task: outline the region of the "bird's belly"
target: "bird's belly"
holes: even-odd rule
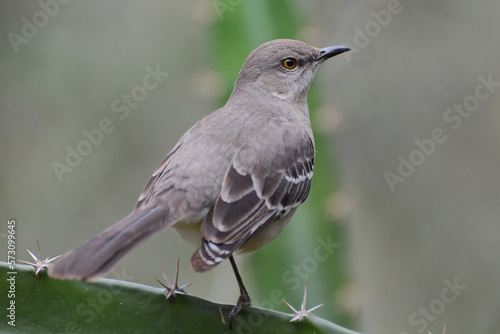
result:
[[[188,222],[190,223],[184,222],[178,223],[173,227],[176,231],[184,240],[197,246],[201,245],[202,237],[200,232],[201,220],[197,222]]]
[[[253,252],[263,247],[273,240],[279,235],[289,222],[295,211],[295,208],[285,215],[277,218],[273,221],[269,221],[266,225],[251,238],[238,248],[237,253],[244,254]]]
[[[180,221],[172,227],[178,232],[181,237],[190,243],[194,244],[197,246],[201,245],[202,237],[200,230],[200,227],[203,220],[207,214],[209,210],[208,209],[204,209],[197,215],[184,220]]]

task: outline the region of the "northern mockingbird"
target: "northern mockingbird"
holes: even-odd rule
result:
[[[186,132],[155,171],[145,187],[133,211],[127,216],[78,248],[69,253],[49,270],[51,277],[81,280],[94,279],[104,274],[132,249],[165,227],[172,226],[185,238],[200,246],[191,258],[191,265],[196,272],[205,272],[229,257],[238,282],[241,294],[230,316],[231,323],[242,307],[250,305],[250,300],[237,269],[232,254],[236,252],[246,253],[256,251],[274,239],[284,228],[300,204],[304,202],[309,192],[313,170],[315,151],[307,101],[307,93],[319,65],[329,58],[347,51],[347,47],[337,46],[320,49],[299,41],[282,39],[267,42],[256,49],[248,56],[239,74],[232,93],[225,106],[205,117]]]

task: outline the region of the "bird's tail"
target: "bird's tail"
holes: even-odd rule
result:
[[[123,256],[156,233],[169,225],[169,214],[159,207],[154,208],[137,211],[134,211],[127,216],[81,246],[72,251],[67,254],[49,269],[49,276],[56,278],[64,279],[87,280],[96,279],[103,275],[113,267]]]

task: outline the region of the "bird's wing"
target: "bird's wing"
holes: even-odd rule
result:
[[[306,200],[309,192],[313,173],[314,157],[314,148],[311,140],[306,151],[292,161],[283,159],[283,167],[265,171],[254,169],[250,172],[243,171],[238,169],[238,161],[234,160],[225,175],[220,195],[203,222],[201,230],[203,237],[202,245],[194,255],[191,261],[193,268],[198,271],[206,271],[231,255],[234,251],[248,240],[268,222],[278,215],[284,215],[297,207]]]
[[[154,186],[156,182],[160,179],[167,169],[168,164],[181,146],[183,142],[180,142],[168,154],[165,158],[159,165],[154,172],[148,181],[142,192],[139,197],[134,209],[137,210],[150,200],[150,198],[154,197]]]

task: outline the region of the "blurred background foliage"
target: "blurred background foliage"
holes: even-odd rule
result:
[[[44,9],[38,1],[10,0],[1,3],[0,90],[0,211],[5,222],[14,216],[18,222],[18,258],[29,259],[25,248],[34,250],[38,236],[44,257],[60,254],[79,245],[128,213],[155,167],[191,125],[225,103],[245,57],[260,44],[275,38],[296,38],[317,46],[349,45],[354,51],[331,60],[321,67],[308,96],[318,153],[311,195],[284,231],[273,243],[255,254],[237,259],[255,304],[286,311],[282,298],[299,306],[306,278],[309,286],[308,306],[325,303],[315,314],[347,327],[371,333],[441,333],[445,318],[449,318],[448,333],[500,333],[498,314],[500,303],[499,221],[500,177],[499,85],[500,77],[499,3],[488,1],[375,0],[371,1],[230,0],[69,2]],[[228,262],[202,276],[192,271],[188,263],[194,249],[172,231],[165,231],[127,256],[108,277],[154,285],[159,265],[172,277],[178,257],[181,262],[180,280],[197,282],[189,292],[217,302],[234,303],[238,289]],[[74,149],[85,137],[81,130],[93,130],[103,118],[109,118],[114,128],[83,160],[59,181],[52,167],[54,160],[64,164],[68,146]],[[447,139],[436,146],[415,169],[391,190],[384,175],[387,171],[398,173],[399,163],[419,148],[414,142],[428,139],[435,128],[442,128]],[[125,107],[124,97],[140,86],[149,66],[169,74],[121,119],[111,106],[115,100]],[[489,94],[466,116],[460,116],[461,126],[455,129],[443,117],[449,110],[474,98],[482,78],[491,80]],[[23,37],[23,26],[37,19],[40,26],[16,48],[8,38],[10,32]],[[456,280],[463,289],[450,303],[442,301],[442,290]],[[335,244],[334,252],[321,261],[314,251],[323,244],[317,238]],[[0,224],[0,246],[5,244],[6,225]]]

